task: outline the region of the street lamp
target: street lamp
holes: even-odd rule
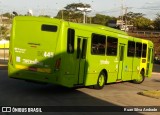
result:
[[[85,23],[85,20],[86,12],[89,12],[93,10],[90,8],[81,7],[77,7],[77,11],[78,10],[83,12],[83,23]]]

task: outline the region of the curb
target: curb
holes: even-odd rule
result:
[[[155,90],[157,91],[152,90],[148,90],[146,91],[138,92],[137,94],[145,96],[154,98],[159,99],[160,99],[160,90]]]
[[[4,70],[8,69],[8,66],[0,66],[0,70]]]
[[[152,74],[156,74],[160,75],[160,73],[156,72],[152,72]]]

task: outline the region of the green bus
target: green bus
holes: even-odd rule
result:
[[[150,77],[151,75],[153,64],[153,43],[150,41],[142,39],[129,36],[125,32],[104,26],[93,24],[85,24],[75,23],[57,19],[49,18],[38,17],[28,16],[16,16],[13,21],[11,36],[10,41],[8,70],[8,74],[10,78],[14,78],[38,82],[50,83],[60,85],[67,87],[88,86],[93,86],[97,89],[102,89],[105,84],[123,81],[132,81],[136,83],[142,83],[146,77]]]

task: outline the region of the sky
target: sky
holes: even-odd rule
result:
[[[124,8],[127,7],[127,12],[142,13],[146,15],[144,16],[150,19],[155,19],[157,13],[160,13],[160,0],[0,0],[0,14],[8,12],[12,12],[15,11],[20,14],[26,14],[30,8],[32,10],[34,15],[49,15],[53,17],[57,15],[58,11],[62,9],[69,4],[74,3],[79,3],[79,2],[91,5],[92,11],[86,15],[88,15],[93,16],[98,13],[106,15],[118,17],[118,16],[122,15],[122,4]]]

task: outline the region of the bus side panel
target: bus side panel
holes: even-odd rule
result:
[[[128,47],[127,43],[128,45],[128,40],[124,39],[121,39],[120,43],[119,43],[121,47],[121,43],[124,47],[124,49],[122,59],[123,57],[122,62],[122,69],[120,70],[118,70],[122,73],[117,75],[119,75],[118,78],[119,79],[123,80],[121,81],[126,81],[131,80],[132,74],[132,65],[133,61],[132,63],[133,60],[134,59],[127,56]],[[119,56],[121,52],[122,51],[119,51]],[[119,58],[120,60],[120,55]]]
[[[91,40],[89,41],[90,43],[89,42],[88,47],[87,60],[88,70],[85,80],[85,85],[95,85],[97,82],[98,77],[100,72],[101,72],[102,68],[104,68],[107,66],[100,63],[101,60],[106,60],[106,56],[99,55],[95,55],[91,54],[91,49],[92,51],[91,46]]]
[[[117,78],[118,70],[118,57],[116,56],[107,56],[106,63],[108,60],[108,65],[105,66],[107,67],[105,67],[107,71],[108,74],[107,79],[107,83],[111,83],[116,82]],[[118,51],[118,48],[117,49]],[[118,53],[117,54],[118,56]]]
[[[62,57],[63,61],[62,66],[62,73],[61,77],[63,84],[66,84],[70,86],[79,85],[85,85],[87,80],[87,85],[91,85],[96,83],[94,82],[93,84],[92,79],[89,78],[87,77],[91,75],[87,75],[88,67],[88,54],[90,50],[90,32],[83,30],[85,28],[78,28],[77,25],[73,25],[71,24],[67,25],[66,23],[64,31],[63,47],[63,51],[65,52]],[[67,35],[70,29],[73,31],[74,31],[71,35],[73,39],[72,38],[74,44],[73,47],[74,47],[74,51],[72,52],[68,52],[67,50],[67,46],[68,42],[67,41],[69,37],[68,35]],[[82,50],[83,51],[86,50],[85,54],[82,54]],[[85,55],[84,57],[81,55]],[[85,45],[86,49],[84,47]]]
[[[140,73],[140,66],[141,58],[138,58],[134,57],[133,62],[133,71],[132,80],[137,79]]]
[[[123,71],[124,71],[122,75],[122,79],[123,81],[127,81],[132,79],[133,69],[133,58],[131,57],[125,57],[125,65],[123,67]]]
[[[117,60],[118,60],[117,56],[109,56],[93,55],[92,54],[88,56],[88,66],[89,66],[88,70],[89,76],[87,76],[86,82],[88,85],[89,81],[87,80],[92,80],[90,84],[94,84],[92,83],[96,84],[98,79],[98,77],[100,73],[103,69],[107,71],[107,83],[112,83],[116,81],[117,80],[118,64]]]
[[[85,80],[85,86],[95,85],[97,82],[98,76],[97,78],[98,74],[87,74]]]

